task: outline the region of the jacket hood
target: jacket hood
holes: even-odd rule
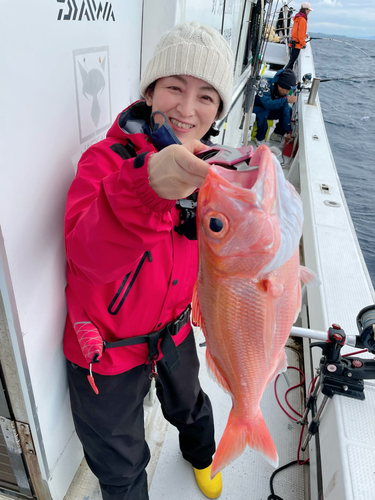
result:
[[[307,22],[307,17],[305,13],[299,12],[294,16],[294,20],[299,17],[302,17],[306,19]]]
[[[151,107],[147,106],[145,100],[140,100],[133,103],[120,113],[108,131],[106,137],[118,138],[123,140],[125,139],[129,139],[128,135],[132,135],[131,140],[134,144],[143,144],[145,135],[149,135],[151,141],[158,150],[161,149],[151,134],[151,137],[147,131],[147,127],[143,128],[145,124],[150,124],[151,112]],[[211,128],[201,141],[204,144],[210,146],[213,144],[207,136],[210,131],[212,136],[219,135],[215,133],[215,129]],[[176,137],[176,142],[172,141],[167,143],[163,146],[176,143],[180,143]],[[139,135],[137,139],[137,134]]]
[[[146,123],[149,123],[151,108],[147,106],[144,100],[140,100],[133,103],[119,114],[107,133],[107,137],[126,138],[130,134],[140,134],[144,137],[144,132],[141,127]]]

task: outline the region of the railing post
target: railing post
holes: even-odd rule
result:
[[[313,79],[310,91],[309,98],[307,104],[314,105],[315,105],[316,96],[317,96],[318,89],[320,82],[321,79],[319,78],[313,78]]]

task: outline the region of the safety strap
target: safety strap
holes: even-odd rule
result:
[[[103,340],[103,351],[106,349],[120,347],[136,345],[144,343],[148,343],[149,349],[149,356],[148,360],[151,362],[155,362],[159,355],[158,342],[161,338],[160,348],[165,360],[167,367],[171,373],[173,371],[179,366],[179,359],[175,343],[172,338],[174,336],[180,331],[182,327],[188,323],[190,316],[190,303],[176,320],[169,323],[161,329],[142,336],[132,337],[114,342],[108,342]]]

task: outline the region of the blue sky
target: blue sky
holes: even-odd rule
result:
[[[314,0],[310,0],[311,7],[315,10],[308,15],[308,31],[315,32],[319,32],[334,35],[344,35],[358,38],[375,36],[375,0]],[[289,4],[298,11],[302,2],[293,1]]]

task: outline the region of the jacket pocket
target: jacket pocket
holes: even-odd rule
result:
[[[109,314],[114,315],[118,314],[118,313],[121,308],[133,285],[140,271],[147,256],[149,257],[150,263],[152,259],[151,256],[151,252],[146,251],[143,256],[136,269],[129,283],[124,292],[123,291],[126,284],[132,272],[127,273],[125,277],[112,300],[109,305],[107,311],[108,309]]]

